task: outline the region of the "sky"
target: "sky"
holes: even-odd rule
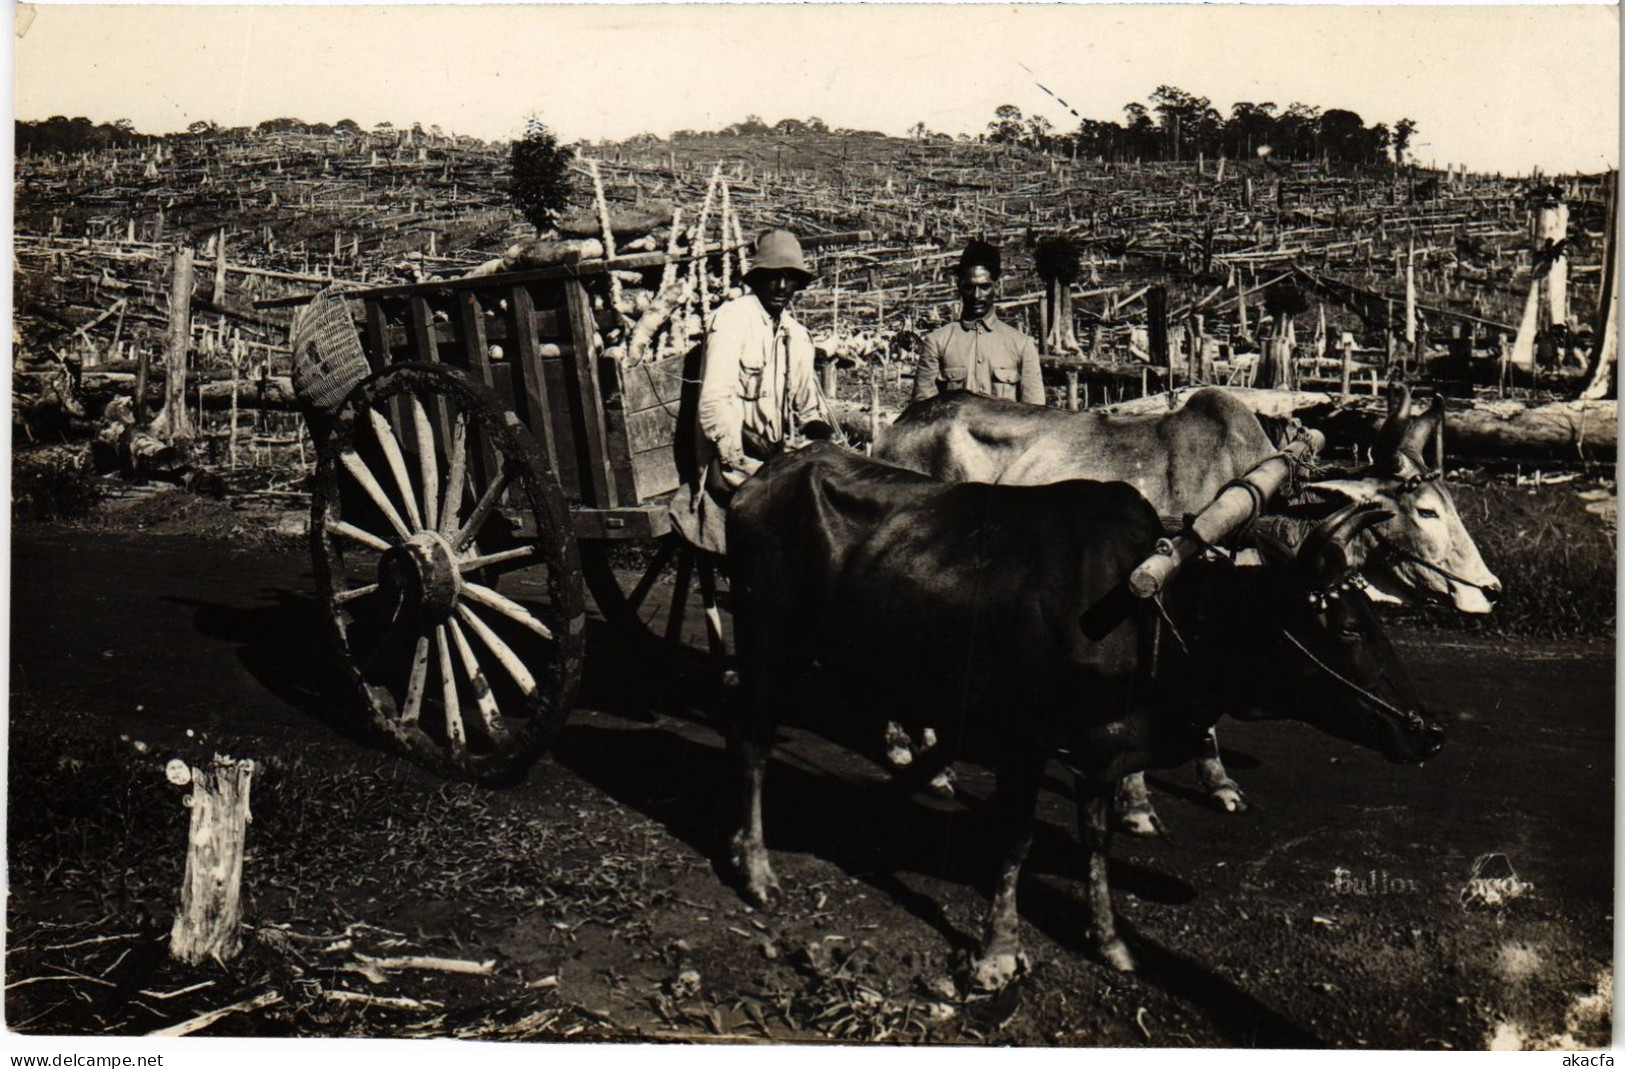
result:
[[[41,4],[15,47],[15,112],[20,120],[83,115],[99,122],[129,117],[144,132],[167,132],[201,119],[237,126],[286,115],[310,121],[417,122],[488,139],[511,138],[535,112],[568,140],[719,127],[754,113],[767,120],[818,115],[830,125],[903,133],[916,122],[954,134],[982,129],[1000,103],[1043,114],[1063,130],[1077,121],[1037,86],[1045,83],[1085,117],[1120,120],[1122,106],[1166,83],[1209,97],[1223,112],[1240,100],[1349,108],[1371,123],[1416,119],[1418,159],[1502,172],[1599,170],[1619,164],[1619,21],[1613,6],[1470,7],[1056,6],[695,6],[90,6]]]

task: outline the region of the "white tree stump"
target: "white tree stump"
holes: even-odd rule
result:
[[[184,768],[182,761],[171,762],[171,779],[184,783],[188,770],[192,791],[186,802],[191,810],[188,850],[180,907],[172,927],[170,956],[193,965],[211,957],[222,963],[231,959],[241,950],[241,882],[247,825],[251,818],[249,804],[251,780],[256,767],[252,760],[234,760],[216,755],[208,769]]]

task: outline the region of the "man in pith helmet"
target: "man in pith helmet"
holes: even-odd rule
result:
[[[834,424],[815,378],[813,342],[807,330],[791,315],[789,307],[796,293],[814,279],[797,236],[785,229],[771,229],[758,237],[745,282],[750,292],[717,308],[707,329],[702,360],[697,439],[700,485],[674,502],[673,519],[682,535],[699,548],[720,554],[725,552],[725,507],[733,492],[769,458],[804,439],[830,438]]]

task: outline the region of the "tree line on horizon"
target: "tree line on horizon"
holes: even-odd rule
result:
[[[1225,116],[1205,97],[1162,84],[1147,99],[1125,104],[1123,121],[1083,118],[1073,132],[1060,132],[1041,114],[1024,115],[1015,104],[1001,104],[984,130],[974,135],[933,132],[921,121],[907,129],[909,139],[932,143],[976,142],[1025,146],[1030,149],[1109,161],[1194,161],[1200,156],[1242,158],[1264,155],[1295,161],[1320,161],[1355,164],[1405,163],[1417,125],[1413,119],[1401,118],[1392,127],[1380,122],[1368,126],[1359,114],[1343,108],[1324,109],[1294,101],[1283,110],[1272,102],[1236,102]],[[97,124],[83,117],[54,116],[39,122],[15,122],[17,153],[72,152],[146,144],[164,138],[137,132],[129,119]],[[677,130],[668,135],[672,141],[749,136],[803,137],[808,136],[887,137],[882,131],[830,127],[821,117],[785,118],[770,124],[754,113],[715,131]],[[351,118],[330,124],[283,117],[265,120],[254,127],[223,128],[211,121],[194,121],[185,133],[163,137],[284,133],[353,136],[368,132]],[[441,137],[440,127],[412,124],[413,134]],[[643,133],[627,140],[634,142],[661,141],[657,134]],[[375,133],[391,133],[393,125],[385,121],[372,128]]]
[[[43,155],[141,146],[168,140],[212,136],[247,138],[254,135],[289,133],[323,136],[358,137],[370,132],[354,119],[344,118],[335,123],[309,122],[291,116],[267,119],[254,126],[224,127],[212,120],[193,121],[185,131],[160,135],[139,133],[128,118],[98,124],[85,117],[53,116],[42,121],[14,121],[15,153]],[[414,136],[440,140],[447,137],[439,126],[414,123],[399,129],[411,131]],[[398,132],[392,123],[383,120],[370,129],[372,134],[385,135]],[[458,142],[469,142],[477,139],[457,137]]]
[[[1015,104],[1000,105],[984,130],[974,135],[935,132],[919,121],[906,131],[909,139],[939,143],[970,142],[1019,145],[1038,150],[1116,162],[1197,160],[1198,156],[1244,158],[1265,155],[1289,160],[1371,164],[1406,161],[1418,123],[1405,117],[1390,126],[1381,122],[1368,125],[1358,113],[1342,108],[1325,109],[1295,101],[1283,109],[1273,102],[1235,102],[1226,117],[1209,99],[1173,86],[1161,85],[1147,101],[1125,104],[1123,122],[1083,118],[1074,132],[1059,132],[1043,114],[1024,115]],[[727,137],[833,135],[885,137],[880,131],[831,128],[820,118],[786,118],[771,124],[754,114],[714,131],[676,130],[669,137],[674,141]],[[660,141],[658,135],[646,132],[628,140],[636,142]]]
[[[1115,162],[1133,160],[1194,161],[1200,156],[1242,158],[1264,155],[1294,160],[1366,164],[1405,161],[1418,124],[1410,118],[1401,118],[1392,127],[1380,122],[1367,126],[1360,114],[1344,108],[1322,109],[1295,101],[1282,110],[1273,102],[1235,102],[1225,117],[1209,99],[1173,86],[1161,85],[1149,96],[1149,105],[1136,101],[1125,104],[1123,122],[1083,118],[1074,133],[1057,135],[1048,120],[1037,114],[1025,118],[1015,105],[1000,105],[983,135],[988,142],[1025,144],[1041,150],[1059,150]]]

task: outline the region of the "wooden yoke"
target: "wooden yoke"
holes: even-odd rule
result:
[[[1185,562],[1210,545],[1219,543],[1256,516],[1287,480],[1293,468],[1317,454],[1325,443],[1325,436],[1317,430],[1304,428],[1280,452],[1260,463],[1245,475],[1229,484],[1200,512],[1180,534],[1159,540],[1154,553],[1134,569],[1129,578],[1129,588],[1136,597],[1146,598],[1160,594]]]

